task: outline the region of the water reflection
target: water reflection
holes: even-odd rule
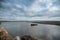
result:
[[[2,26],[6,28],[11,35],[15,36],[19,35],[18,36],[31,35],[34,37],[43,38],[45,40],[60,40],[60,26],[53,25],[49,25],[39,24],[36,26],[32,26],[31,28],[31,23],[25,22],[6,22],[2,23]]]

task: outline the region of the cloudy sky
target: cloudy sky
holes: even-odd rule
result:
[[[55,20],[59,21],[60,19],[60,0],[0,0],[0,20],[30,20],[28,21],[34,20],[32,21],[37,20]]]

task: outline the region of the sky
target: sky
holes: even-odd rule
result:
[[[2,20],[6,21],[4,20],[8,21],[12,21],[11,20],[15,21],[16,19],[16,21],[25,20],[29,21],[40,20],[45,20],[43,21],[48,20],[52,21],[50,20],[60,21],[60,0],[0,0],[0,22]]]

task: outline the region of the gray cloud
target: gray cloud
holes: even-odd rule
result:
[[[0,19],[5,20],[5,19],[8,20],[22,20],[20,19],[24,20],[28,19],[27,20],[29,19],[30,20],[37,20],[35,19],[40,20],[47,20],[45,19],[49,20],[53,20],[54,19],[55,20],[56,19],[60,20],[60,19],[57,18],[60,18],[60,7],[59,0],[42,0],[44,1],[40,0],[5,0],[5,2],[2,2],[3,7],[1,8],[0,9]],[[58,5],[57,6],[57,4],[58,4]]]

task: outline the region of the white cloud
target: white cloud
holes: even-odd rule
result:
[[[52,7],[50,6],[54,5],[50,2],[48,2],[47,1],[46,6],[48,9]]]
[[[38,4],[34,4],[31,8],[27,9],[30,11],[35,11],[36,12],[41,10],[39,5]]]
[[[32,12],[32,11],[36,12],[41,10],[41,9],[38,3],[36,1],[30,6],[32,7],[26,8],[26,11]]]
[[[15,4],[15,5],[17,8],[21,8],[23,7],[19,4]]]
[[[52,12],[55,11],[53,12],[58,11],[60,10],[58,7],[54,6],[48,9],[50,10],[48,11]]]
[[[12,8],[11,12],[12,11],[16,11],[16,8]]]
[[[50,0],[35,0],[38,2],[45,2]]]

